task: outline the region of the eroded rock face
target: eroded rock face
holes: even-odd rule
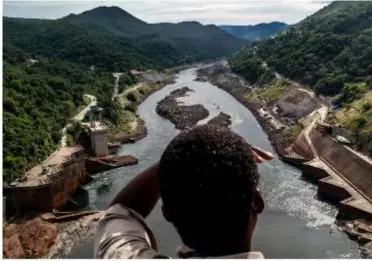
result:
[[[172,92],[157,104],[156,112],[163,117],[169,120],[174,124],[176,129],[183,130],[190,128],[197,124],[197,122],[208,117],[210,112],[201,104],[193,105],[183,105],[176,100],[177,98],[185,96],[189,92],[193,91],[187,87],[183,87]]]
[[[19,259],[20,258],[61,258],[66,256],[75,247],[94,235],[97,229],[99,219],[103,216],[103,211],[95,213],[68,221],[52,223],[48,222],[37,216],[29,219],[18,219],[7,225],[3,228],[4,233],[3,242],[3,254],[5,258]]]
[[[43,221],[40,217],[35,218],[7,225],[4,229],[4,241],[3,245],[4,249],[4,257],[9,258],[34,258],[40,257],[46,254],[51,246],[55,243],[58,233],[58,229],[56,224],[53,224]]]

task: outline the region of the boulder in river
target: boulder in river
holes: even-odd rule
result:
[[[190,128],[197,124],[197,122],[208,117],[210,112],[201,104],[193,105],[184,105],[177,101],[177,98],[185,96],[187,93],[193,91],[187,87],[183,87],[172,92],[157,104],[156,108],[156,112],[163,117],[171,121],[175,125],[176,129],[182,130]]]

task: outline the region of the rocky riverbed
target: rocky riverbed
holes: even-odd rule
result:
[[[207,124],[210,124],[219,126],[227,128],[231,125],[231,116],[226,114],[222,112],[220,112],[220,114],[210,120],[209,120]]]
[[[209,112],[204,106],[200,104],[194,105],[184,105],[176,99],[186,95],[194,90],[187,87],[184,87],[173,91],[156,105],[156,112],[163,117],[169,120],[174,124],[176,129],[183,130],[190,128],[196,125],[198,121],[206,118],[209,116]]]

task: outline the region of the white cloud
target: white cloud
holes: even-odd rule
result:
[[[327,5],[330,1],[322,0],[301,0],[284,1],[262,0],[258,1],[236,0],[134,0],[112,1],[15,1],[9,0],[3,2],[3,11],[5,16],[39,18],[59,18],[67,15],[71,13],[79,13],[101,5],[114,6],[119,6],[133,15],[147,22],[176,22],[188,20],[195,20],[205,24],[253,24],[277,20],[289,23],[295,23],[299,21],[323,7]]]

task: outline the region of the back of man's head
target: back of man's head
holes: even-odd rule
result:
[[[218,246],[221,241],[225,240],[238,241],[244,239],[250,216],[252,198],[257,188],[259,177],[255,160],[250,145],[241,137],[225,128],[209,125],[203,125],[181,133],[171,141],[162,156],[159,167],[159,181],[161,197],[163,202],[163,211],[166,218],[173,223],[178,230],[185,244],[193,248],[198,248],[207,251],[211,245]]]

